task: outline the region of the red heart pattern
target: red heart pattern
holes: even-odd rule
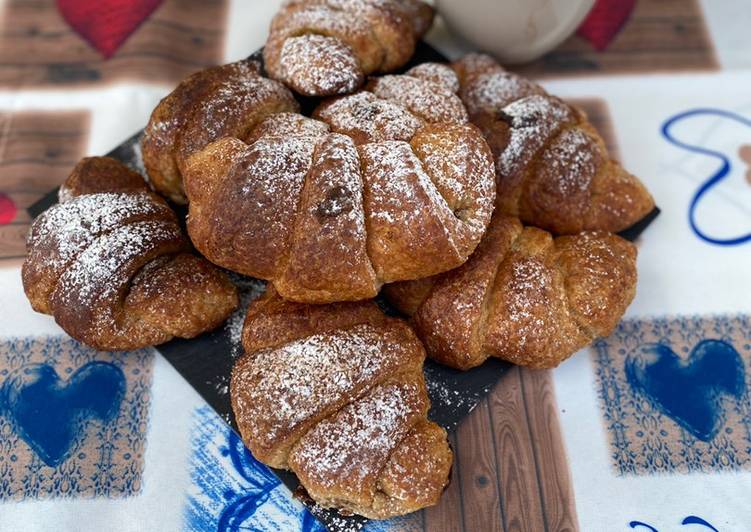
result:
[[[625,24],[635,7],[636,0],[596,0],[595,4],[584,21],[577,30],[577,34],[591,43],[596,50],[601,51],[606,49]]]
[[[0,225],[4,225],[8,224],[14,220],[16,216],[17,212],[17,208],[13,200],[4,193],[0,192]]]
[[[67,23],[82,37],[101,53],[105,59],[110,58],[124,42],[161,4],[164,0],[57,0],[57,8]]]

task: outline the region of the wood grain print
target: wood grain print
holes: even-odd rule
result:
[[[31,220],[25,209],[65,180],[73,167],[85,153],[88,138],[89,114],[85,111],[68,111],[64,112],[25,112],[0,114],[0,194],[10,199],[17,209],[15,216],[9,223],[0,225],[0,261],[11,259],[22,259],[25,254],[25,240]]]
[[[192,72],[221,61],[223,49],[227,7],[225,0],[166,0],[122,45],[110,59],[106,60],[67,24],[58,11],[54,0],[7,0],[0,30],[0,88],[35,88],[76,87],[118,80],[138,80],[175,84]]]
[[[574,35],[537,61],[513,69],[520,73],[535,78],[567,75],[634,73],[669,71],[715,70],[719,67],[698,0],[638,0],[625,26],[604,51],[596,51],[592,45],[581,37]]]
[[[439,505],[423,510],[423,529],[428,532],[439,531],[453,532],[498,531],[510,532],[571,531],[578,530],[573,491],[561,434],[550,372],[514,367],[503,376],[495,388],[462,423],[450,440],[455,456],[452,480]]]

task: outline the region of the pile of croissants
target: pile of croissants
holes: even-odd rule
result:
[[[244,352],[231,377],[231,403],[244,441],[259,461],[295,472],[308,495],[321,506],[377,519],[404,514],[436,503],[448,483],[452,457],[445,430],[426,418],[429,406],[422,368],[425,356],[462,371],[493,357],[536,368],[551,368],[615,326],[636,293],[636,248],[615,234],[643,219],[655,206],[643,184],[610,158],[600,135],[580,110],[547,93],[542,87],[503,69],[489,56],[472,54],[452,64],[424,63],[398,74],[431,24],[433,9],[418,0],[288,0],[274,17],[262,62],[250,60],[205,69],[187,78],[155,108],[141,142],[146,177],[105,156],[83,159],[60,189],[59,202],[36,219],[28,237],[22,282],[33,309],[51,315],[66,332],[83,343],[104,350],[128,350],[197,335],[220,326],[238,305],[238,293],[225,270],[269,281],[267,292],[248,307],[242,338]],[[386,317],[372,300],[380,291],[405,318]],[[295,93],[319,99],[311,116],[302,115]],[[169,203],[188,205],[187,233]]]

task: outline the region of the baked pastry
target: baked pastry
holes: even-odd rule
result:
[[[144,179],[140,174],[132,170],[119,161],[110,157],[103,156],[99,157],[85,157],[76,165],[67,179],[60,187],[58,191],[59,202],[62,203],[80,195],[107,192],[133,192],[142,191],[147,189]]]
[[[149,191],[142,178],[139,185],[135,180],[136,174],[113,159],[93,156],[81,161],[61,189],[61,203],[50,208],[34,220],[27,241],[27,256],[22,269],[24,290],[35,311],[53,315],[57,323],[74,338],[97,349],[110,350],[129,350],[162,343],[176,336],[189,338],[216,327],[225,320],[238,304],[236,289],[224,274],[206,260],[193,254],[173,212],[162,198]]]
[[[518,219],[496,213],[485,237],[469,261],[457,269],[431,278],[389,285],[383,290],[389,301],[410,318],[416,332],[424,343],[429,356],[439,362],[461,370],[479,365],[492,356],[521,365],[537,368],[553,368],[597,337],[610,334],[634,297],[636,282],[636,248],[630,242],[610,233],[592,232],[554,238],[550,233],[531,227],[524,227]]]
[[[428,276],[457,267],[466,260],[478,244],[489,222],[494,198],[494,174],[490,152],[480,132],[471,124],[427,123],[402,106],[398,107],[415,119],[416,128],[396,141],[379,133],[379,118],[371,116],[375,129],[358,128],[356,120],[351,129],[337,128],[343,133],[331,133],[328,124],[293,113],[274,113],[257,125],[244,141],[228,137],[211,144],[190,158],[184,179],[189,202],[188,232],[196,248],[212,262],[239,273],[271,281],[284,298],[301,302],[320,303],[373,298],[383,283]],[[383,128],[388,129],[394,122],[386,121]]]
[[[372,301],[326,305],[309,305],[283,301],[271,287],[264,296],[250,305],[243,331],[243,345],[246,354],[235,363],[230,384],[232,406],[242,439],[257,459],[272,467],[292,470],[312,499],[322,506],[379,519],[411,512],[436,503],[448,483],[452,457],[445,430],[425,418],[429,407],[422,369],[425,354],[422,346],[406,322],[385,316]]]
[[[195,73],[183,81],[155,108],[145,129],[141,143],[143,161],[151,182],[157,191],[177,203],[186,203],[182,180],[187,159],[194,153],[214,141],[226,136],[244,139],[248,132],[266,116],[272,113],[286,111],[295,112],[299,110],[299,105],[289,91],[280,83],[261,76],[259,64],[250,59],[210,68]]]
[[[366,75],[378,72],[384,73],[393,71],[404,65],[413,55],[417,40],[428,30],[432,22],[433,8],[418,0],[287,0],[273,18],[263,54],[265,67],[270,77],[283,82],[297,92],[307,96],[324,96],[354,92],[362,84]]]
[[[523,222],[560,234],[574,234],[586,230],[622,231],[646,216],[654,207],[654,200],[640,181],[609,156],[603,140],[588,120],[584,112],[548,94],[538,85],[515,74],[506,71],[489,56],[471,54],[453,64],[461,85],[459,93],[467,108],[471,121],[482,130],[495,157],[497,180],[497,209],[504,214],[520,217]]]
[[[314,110],[313,117],[327,123],[332,131],[349,135],[357,145],[385,141],[409,141],[421,127],[432,124],[449,124],[462,125],[468,123],[467,111],[456,93],[458,89],[458,78],[448,66],[437,63],[424,63],[413,68],[401,75],[389,75],[371,79],[365,89],[354,94],[331,98],[323,102]]]

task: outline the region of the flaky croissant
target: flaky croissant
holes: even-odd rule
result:
[[[289,112],[268,116],[243,140],[226,138],[211,144],[191,157],[185,176],[189,205],[188,232],[197,249],[214,263],[244,274],[271,281],[285,299],[315,303],[373,298],[383,283],[432,275],[461,265],[476,247],[489,222],[494,196],[494,174],[490,152],[480,132],[472,125],[460,123],[430,123],[393,102],[393,107],[412,118],[416,126],[399,140],[371,140],[382,123],[387,130],[391,123],[369,114],[376,129],[358,128],[362,121],[352,120],[352,130],[331,133],[327,124]],[[350,116],[360,117],[357,106]]]
[[[186,203],[182,177],[188,158],[194,153],[214,141],[227,136],[243,139],[254,126],[269,114],[284,111],[295,112],[299,110],[299,105],[286,87],[259,74],[260,66],[254,61],[249,59],[199,71],[182,81],[175,90],[165,97],[153,111],[141,142],[143,161],[151,182],[157,191],[177,203]]]
[[[432,8],[419,0],[287,0],[273,18],[264,51],[265,68],[272,78],[283,82],[297,92],[307,96],[324,96],[354,92],[363,83],[365,76],[378,72],[391,72],[404,65],[414,53],[416,42],[429,29],[433,15]]]
[[[269,466],[293,470],[310,496],[320,505],[379,519],[411,512],[436,503],[447,484],[452,460],[445,430],[425,418],[429,407],[422,369],[425,353],[418,339],[403,321],[384,316],[373,302],[308,305],[283,301],[272,288],[260,299],[251,304],[243,329],[243,345],[246,354],[237,361],[231,376],[231,404],[243,440],[256,458]]]
[[[459,93],[467,108],[471,121],[482,130],[495,157],[497,178],[497,209],[504,214],[520,217],[523,222],[560,234],[572,234],[587,230],[622,231],[646,216],[654,207],[654,200],[641,182],[610,157],[602,139],[582,111],[548,94],[538,85],[515,74],[506,71],[491,58],[480,54],[471,54],[453,64],[461,85]]]
[[[238,305],[237,291],[225,275],[204,259],[193,254],[173,212],[163,199],[149,191],[141,177],[113,159],[94,157],[81,160],[61,189],[61,203],[50,208],[33,222],[27,241],[27,256],[22,269],[23,286],[34,310],[53,315],[57,323],[74,338],[95,348],[107,350],[128,350],[162,343],[176,336],[189,338],[218,326]]]
[[[611,233],[593,232],[554,238],[551,234],[537,228],[525,227],[515,218],[496,213],[483,240],[469,261],[457,269],[435,277],[389,285],[383,290],[389,301],[408,316],[430,357],[441,363],[460,369],[466,369],[479,365],[492,355],[520,365],[542,368],[554,367],[599,336],[610,334],[634,297],[636,284],[636,248],[629,242]]]

